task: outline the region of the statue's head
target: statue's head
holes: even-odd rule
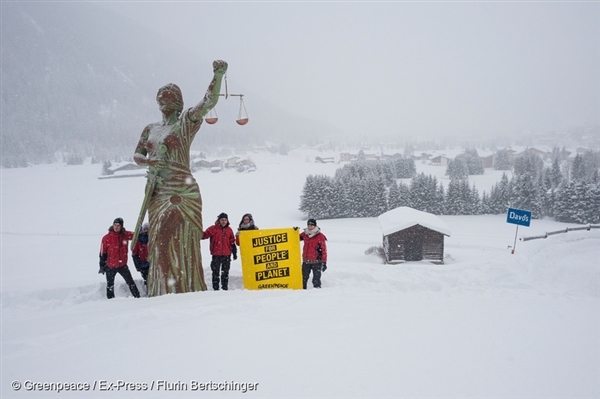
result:
[[[180,113],[183,109],[184,102],[183,101],[183,97],[180,88],[175,84],[170,83],[160,88],[158,91],[156,99],[161,109],[166,105],[172,107]]]

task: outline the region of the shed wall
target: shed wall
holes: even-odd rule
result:
[[[386,258],[389,263],[405,261],[432,260],[439,261],[443,261],[444,253],[444,236],[443,234],[416,224],[415,226],[396,232],[384,237],[384,249],[386,254]]]

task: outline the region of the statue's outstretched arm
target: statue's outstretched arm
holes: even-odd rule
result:
[[[221,87],[222,79],[227,70],[228,65],[225,61],[217,60],[213,62],[213,67],[214,75],[212,80],[203,99],[195,107],[191,108],[189,115],[190,119],[197,121],[204,117],[217,104],[219,97]]]

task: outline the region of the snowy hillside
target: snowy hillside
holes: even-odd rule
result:
[[[468,216],[440,216],[452,233],[445,241],[445,265],[423,262],[387,266],[376,255],[364,255],[369,247],[381,245],[382,235],[377,218],[324,220],[317,221],[328,238],[329,259],[321,290],[291,291],[244,291],[239,260],[233,262],[229,290],[133,299],[122,279],[117,277],[116,300],[105,299],[105,278],[97,273],[99,241],[115,217],[124,217],[126,229],[133,229],[143,195],[144,178],[99,179],[101,165],[66,166],[55,164],[2,171],[1,286],[2,310],[2,398],[117,398],[246,397],[267,398],[414,397],[508,398],[525,397],[600,397],[600,230],[573,232],[517,244],[514,255],[508,248],[514,243],[515,225],[507,224],[504,215]],[[203,195],[205,227],[214,222],[219,212],[227,212],[234,228],[244,213],[251,212],[260,228],[304,226],[306,219],[297,209],[306,174],[333,174],[340,165],[313,163],[315,153],[292,151],[289,156],[248,153],[258,168],[252,173],[196,171],[195,175]],[[519,236],[540,234],[569,226],[545,218],[519,229]],[[476,186],[486,191],[500,176],[488,169]],[[202,241],[205,276],[210,276],[208,242]],[[81,383],[78,392],[65,391],[64,383]],[[143,289],[140,275],[130,266],[139,287]],[[443,181],[444,168],[439,168],[439,179]]]

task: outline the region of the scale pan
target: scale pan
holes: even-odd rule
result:
[[[236,120],[237,124],[242,125],[243,125],[247,124],[249,119],[247,118],[241,118],[243,119],[238,119]]]
[[[218,120],[218,118],[214,117],[208,117],[210,118],[205,118],[205,122],[209,124],[215,124]]]

